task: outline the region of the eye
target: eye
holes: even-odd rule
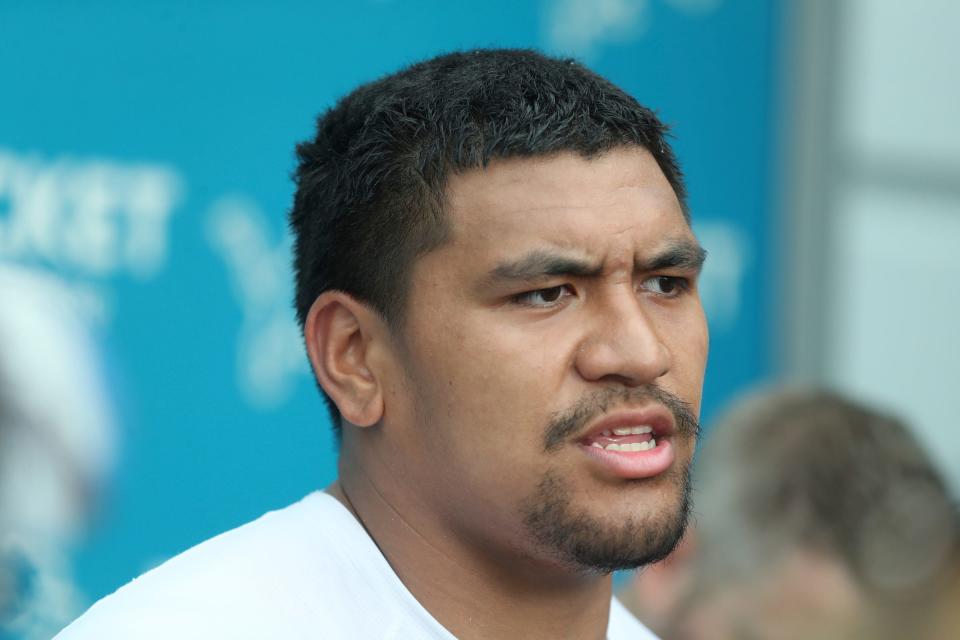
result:
[[[689,290],[690,283],[687,278],[671,276],[657,276],[646,279],[642,284],[642,288],[660,296],[670,298],[676,297]]]
[[[546,308],[554,306],[560,303],[562,299],[573,294],[571,287],[568,285],[558,285],[558,286],[535,290],[519,294],[514,297],[515,302],[526,306]]]

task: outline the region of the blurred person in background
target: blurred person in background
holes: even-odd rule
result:
[[[94,501],[111,466],[115,434],[109,399],[102,375],[100,360],[74,292],[58,279],[35,270],[0,264],[0,639],[46,640],[83,609],[86,600],[74,585],[69,559],[70,547],[89,521]]]
[[[903,422],[830,392],[787,388],[755,394],[736,405],[707,437],[695,463],[694,482],[697,508],[686,538],[672,556],[638,574],[621,597],[628,606],[665,637],[683,640],[842,638],[927,638],[942,640],[960,637],[960,572],[957,511],[940,476]]]

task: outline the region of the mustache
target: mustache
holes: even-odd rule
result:
[[[678,434],[698,438],[700,434],[700,425],[690,405],[679,397],[655,384],[649,384],[637,387],[609,387],[600,389],[585,396],[570,408],[552,416],[544,434],[544,451],[548,453],[557,449],[572,435],[580,431],[592,420],[605,413],[612,407],[617,405],[640,404],[654,402],[665,406],[673,415]]]

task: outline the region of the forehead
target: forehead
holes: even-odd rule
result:
[[[447,185],[445,203],[451,233],[448,248],[466,252],[461,258],[508,257],[517,251],[530,250],[531,245],[556,246],[601,259],[614,258],[620,253],[632,260],[637,252],[656,249],[667,243],[692,236],[675,193],[651,154],[642,148],[619,148],[590,160],[571,152],[546,157],[509,159],[492,163],[487,167],[452,176]]]

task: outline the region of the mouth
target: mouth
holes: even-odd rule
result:
[[[657,406],[638,411],[625,411],[606,415],[589,429],[576,443],[584,454],[588,456],[602,472],[619,478],[634,479],[654,477],[668,470],[673,463],[675,456],[672,440],[676,430],[672,414],[663,407]]]

